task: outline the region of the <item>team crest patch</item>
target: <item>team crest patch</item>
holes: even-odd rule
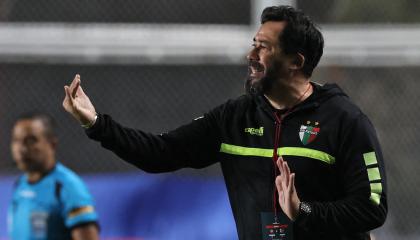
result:
[[[306,145],[314,141],[320,131],[319,123],[317,122],[315,122],[314,126],[310,126],[311,122],[307,120],[307,124],[309,125],[301,125],[300,129],[299,134],[300,139],[303,144]]]

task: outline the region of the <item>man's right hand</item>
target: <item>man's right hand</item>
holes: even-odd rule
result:
[[[88,96],[84,92],[80,84],[81,82],[79,73],[77,74],[72,82],[69,86],[64,86],[65,92],[65,97],[63,101],[63,106],[66,111],[70,113],[73,117],[77,119],[81,125],[91,125],[95,122],[96,113],[95,109]]]

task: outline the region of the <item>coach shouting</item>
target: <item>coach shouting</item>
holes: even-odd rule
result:
[[[249,75],[245,85],[246,94],[213,109],[202,117],[165,134],[155,135],[121,126],[106,114],[98,114],[80,84],[80,76],[76,75],[70,86],[65,86],[66,96],[63,103],[64,108],[79,121],[90,138],[100,142],[103,147],[112,151],[126,161],[148,172],[156,173],[173,171],[182,168],[203,168],[220,161],[224,176],[240,240],[273,239],[319,239],[326,240],[353,239],[370,239],[369,231],[384,224],[387,212],[386,184],[382,153],[373,127],[365,114],[349,100],[348,96],[335,84],[320,85],[309,80],[323,53],[323,36],[306,15],[288,6],[267,7],[262,13],[261,26],[254,37],[252,47],[247,57],[249,64]]]

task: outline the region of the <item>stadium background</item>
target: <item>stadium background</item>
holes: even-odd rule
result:
[[[418,188],[420,181],[418,122],[419,117],[420,65],[420,2],[412,0],[373,0],[369,1],[325,0],[314,1],[304,0],[290,1],[260,0],[156,0],[152,1],[130,0],[59,0],[0,0],[0,238],[6,238],[6,209],[11,193],[11,186],[18,173],[11,158],[9,148],[10,129],[15,117],[24,111],[39,110],[49,112],[57,119],[59,140],[58,160],[82,175],[96,199],[102,227],[102,239],[127,238],[140,239],[236,239],[236,232],[221,174],[218,165],[201,170],[183,170],[168,174],[152,175],[144,173],[127,164],[85,137],[81,128],[62,110],[63,86],[71,81],[75,73],[80,73],[85,90],[100,112],[108,113],[123,124],[155,133],[166,131],[188,122],[229,98],[233,98],[241,94],[247,69],[244,57],[249,48],[262,8],[267,5],[290,4],[301,8],[321,26],[326,41],[325,54],[313,77],[316,82],[337,82],[368,115],[376,127],[385,154],[389,197],[389,214],[386,224],[374,232],[376,239],[419,239],[420,213]]]

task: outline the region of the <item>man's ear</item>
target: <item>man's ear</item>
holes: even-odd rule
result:
[[[51,145],[54,150],[56,150],[58,144],[58,140],[57,137],[51,137],[51,139],[49,139]]]
[[[299,70],[303,68],[305,61],[305,57],[300,53],[298,53],[293,56],[293,58],[292,63],[290,67],[293,70]]]

